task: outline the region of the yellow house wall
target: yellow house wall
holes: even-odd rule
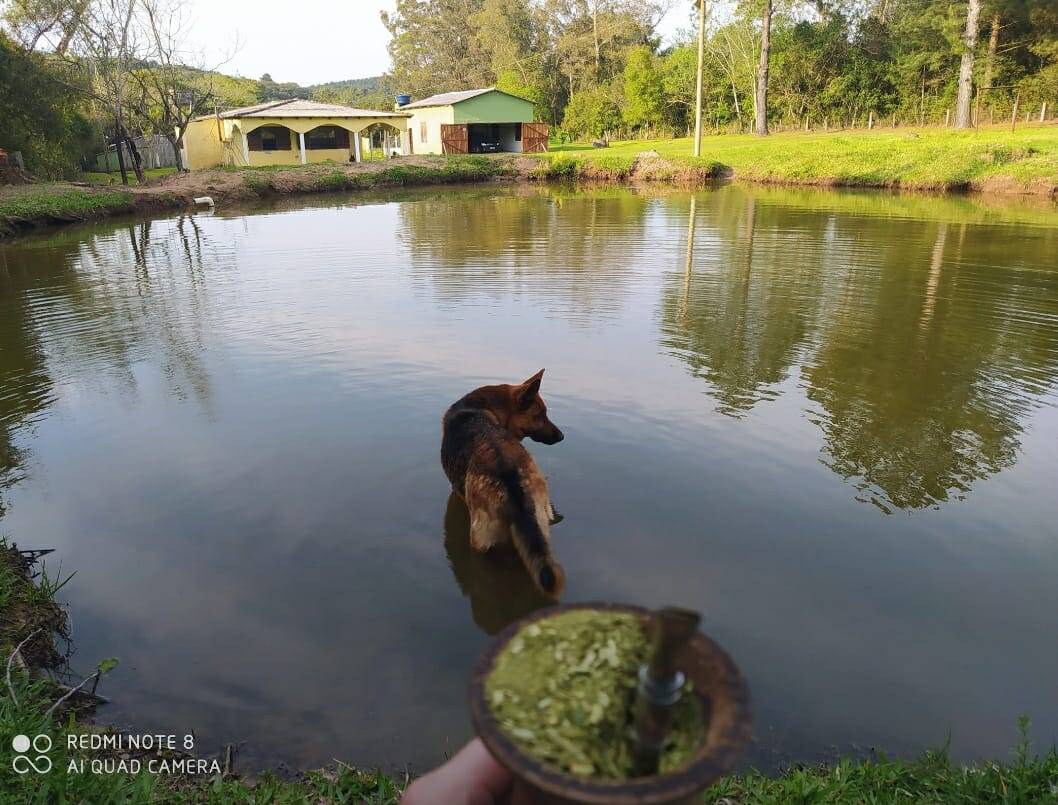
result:
[[[281,150],[271,151],[249,151],[249,165],[255,167],[273,165],[293,165],[300,164],[300,153],[296,147],[296,143],[292,143],[292,149],[285,151]]]
[[[184,135],[184,168],[194,170],[218,166],[224,163],[225,149],[218,131],[218,124],[215,118],[192,121],[188,126]]]
[[[220,120],[223,140],[217,134],[217,122],[215,118],[193,121],[185,134],[188,158],[187,168],[194,170],[222,165],[241,166],[295,165],[301,163],[298,133],[305,133],[319,126],[332,124],[350,131],[350,149],[329,149],[307,150],[307,162],[316,163],[328,161],[348,162],[353,151],[353,138],[365,129],[377,123],[391,124],[398,132],[407,129],[406,118],[298,118],[283,118],[229,118]],[[290,151],[248,151],[245,138],[248,132],[260,127],[277,125],[284,126],[292,131]],[[437,133],[439,154],[439,126]]]
[[[329,161],[344,163],[350,161],[350,156],[353,152],[352,138],[350,144],[349,148],[333,149],[311,149],[307,150],[307,161],[310,163],[319,163]],[[351,134],[350,137],[357,136]]]
[[[452,106],[443,106],[441,107],[429,107],[411,110],[413,115],[407,125],[413,132],[413,154],[442,154],[441,133],[441,125],[454,123],[454,111]],[[422,141],[420,124],[424,122],[427,126],[427,142]]]

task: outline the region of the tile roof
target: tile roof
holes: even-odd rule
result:
[[[362,109],[301,99],[289,99],[264,103],[220,112],[220,117],[226,119],[252,117],[266,118],[281,117],[323,117],[346,118],[385,117],[399,117],[406,116],[399,112]]]

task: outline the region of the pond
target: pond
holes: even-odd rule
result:
[[[728,186],[690,192],[495,186],[277,202],[259,207],[73,227],[0,245],[0,530],[26,548],[55,548],[48,571],[76,574],[61,592],[70,605],[78,671],[112,655],[122,662],[105,684],[107,721],[144,731],[195,732],[203,752],[240,742],[242,768],[278,763],[304,769],[339,758],[354,765],[423,769],[461,745],[470,733],[465,701],[469,668],[493,632],[541,604],[515,561],[470,552],[465,508],[451,497],[439,463],[440,417],[447,405],[478,384],[519,381],[546,367],[542,393],[566,440],[554,447],[530,443],[564,519],[552,535],[569,580],[565,599],[693,606],[746,672],[753,694],[757,740],[747,761],[766,767],[845,752],[915,753],[949,739],[955,757],[1008,756],[1024,713],[1038,747],[1058,740],[1058,256],[1058,214],[1052,206],[993,207],[968,200]]]

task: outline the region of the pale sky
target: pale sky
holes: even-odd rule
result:
[[[231,52],[237,37],[240,46],[233,58],[220,68],[222,72],[254,79],[267,71],[277,82],[294,81],[304,85],[377,75],[389,70],[388,35],[380,20],[379,11],[395,7],[394,0],[357,0],[341,3],[325,0],[297,0],[292,3],[274,4],[252,0],[188,0],[193,21],[189,37],[194,50],[204,52],[205,64],[214,65]],[[687,22],[686,3],[680,3],[663,22],[660,30],[666,38]]]

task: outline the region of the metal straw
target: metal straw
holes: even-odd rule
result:
[[[671,729],[673,708],[680,699],[685,680],[684,674],[676,668],[676,654],[697,630],[701,619],[699,613],[686,609],[667,607],[654,612],[650,625],[653,656],[639,670],[639,681],[634,712],[636,735],[633,763],[633,776],[649,776],[657,773],[659,758]]]

